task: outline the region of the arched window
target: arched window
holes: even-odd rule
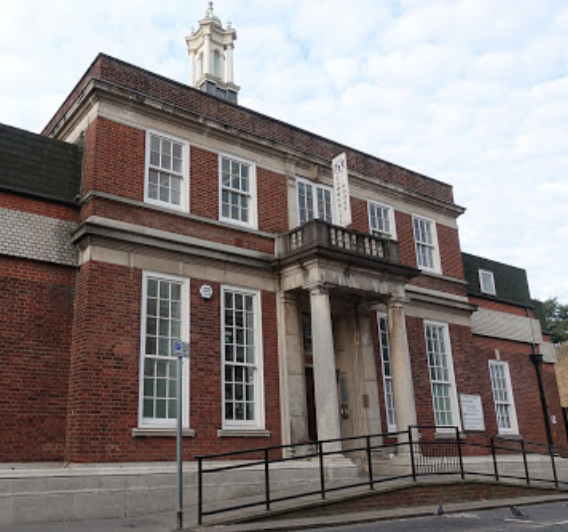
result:
[[[200,53],[198,57],[197,63],[198,79],[199,79],[202,77],[203,73],[203,53]]]
[[[220,78],[222,77],[221,72],[221,59],[219,51],[215,50],[214,52],[213,59],[213,72],[214,76]]]

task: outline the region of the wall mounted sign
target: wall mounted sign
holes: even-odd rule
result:
[[[332,160],[332,169],[334,184],[334,190],[336,217],[336,223],[340,226],[345,227],[351,223],[352,219],[351,212],[350,196],[346,157],[346,153],[342,153]]]
[[[200,294],[204,300],[210,300],[213,294],[213,290],[211,286],[209,285],[202,285],[200,289]]]
[[[480,395],[460,394],[460,400],[462,413],[463,429],[471,431],[485,431],[485,426],[484,419],[481,396]]]

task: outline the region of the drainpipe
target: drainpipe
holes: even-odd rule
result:
[[[541,368],[543,360],[543,355],[537,353],[537,351],[531,317],[529,308],[527,306],[526,311],[530,324],[532,337],[532,350],[533,352],[530,356],[531,361],[534,363],[537,376],[542,407],[548,443],[551,447],[554,443],[550,423],[550,418],[542,375],[542,370]]]

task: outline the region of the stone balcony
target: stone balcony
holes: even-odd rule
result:
[[[367,297],[386,296],[404,292],[403,287],[412,278],[420,274],[418,269],[400,264],[399,245],[396,241],[333,225],[321,220],[313,220],[278,237],[276,249],[276,259],[273,264],[280,274],[281,288],[285,291],[301,288],[307,288],[315,283],[337,288],[344,288],[351,292],[356,292]]]
[[[383,238],[333,225],[321,220],[315,219],[279,237],[277,243],[277,255],[280,261],[288,263],[290,259],[297,259],[311,255],[315,252],[328,258],[333,258],[351,262],[365,262],[368,266],[373,262],[380,264],[388,263],[395,265],[400,265],[399,249],[398,242],[393,240]]]

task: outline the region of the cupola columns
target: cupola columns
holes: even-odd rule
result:
[[[197,31],[192,28],[190,34],[186,39],[190,61],[190,86],[224,99],[237,104],[237,97],[240,87],[234,84],[234,60],[233,51],[236,38],[236,31],[229,21],[225,30],[220,20],[213,12],[213,2],[210,1],[204,19],[199,21],[199,27]]]

